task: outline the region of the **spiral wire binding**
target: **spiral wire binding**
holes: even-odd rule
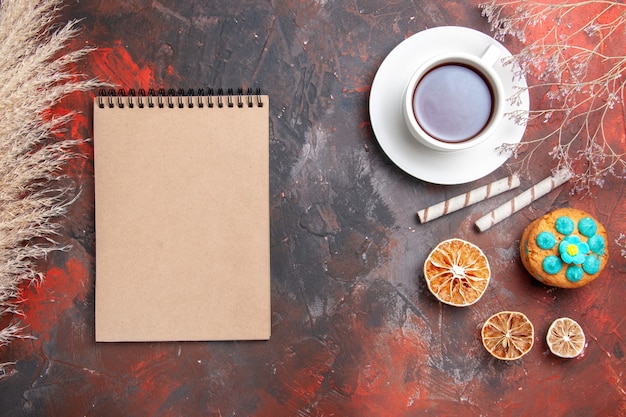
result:
[[[168,108],[192,108],[196,106],[200,108],[206,107],[204,99],[206,97],[207,107],[211,108],[215,106],[219,108],[226,106],[230,108],[244,108],[244,95],[247,99],[246,103],[249,108],[254,107],[256,98],[256,107],[263,107],[260,87],[253,92],[252,88],[248,88],[246,94],[241,87],[236,92],[231,88],[227,89],[225,93],[223,88],[219,88],[216,93],[212,87],[205,91],[202,87],[197,90],[191,89],[185,90],[181,88],[177,90],[171,88],[166,91],[163,87],[157,90],[150,88],[147,92],[142,88],[137,90],[131,88],[127,91],[123,89],[100,89],[98,96],[98,107],[103,108],[107,107],[112,108],[116,107],[121,108],[134,108],[135,104],[139,108],[149,107]]]

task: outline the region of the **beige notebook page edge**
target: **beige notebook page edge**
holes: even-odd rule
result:
[[[100,108],[94,103],[94,149],[96,212],[96,341],[263,340],[270,336],[269,217],[269,132],[268,97],[263,95],[264,107],[162,108]]]

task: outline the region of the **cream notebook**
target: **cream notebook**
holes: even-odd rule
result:
[[[270,337],[269,162],[269,98],[258,94],[241,95],[223,94],[213,95],[193,92],[143,93],[138,94],[104,93],[94,99],[94,143],[96,258],[95,322],[96,342],[136,341],[264,340]]]

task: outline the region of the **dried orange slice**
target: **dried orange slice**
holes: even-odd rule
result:
[[[514,360],[520,358],[531,350],[534,340],[534,328],[531,322],[523,313],[510,311],[503,311],[493,315],[484,322],[481,333],[484,348],[496,358],[504,360]]]
[[[566,317],[555,319],[548,330],[546,340],[549,348],[552,353],[563,358],[573,358],[582,353],[585,345],[585,335],[580,325],[575,321]]]
[[[491,272],[487,258],[479,247],[469,242],[457,238],[453,238],[439,243],[428,256],[424,264],[424,274],[429,289],[434,296],[443,303],[459,307],[468,306],[479,300],[484,293],[489,283]]]

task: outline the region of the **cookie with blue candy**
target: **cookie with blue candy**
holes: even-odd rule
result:
[[[523,265],[534,278],[547,285],[565,288],[577,288],[588,284],[597,278],[606,266],[609,257],[607,233],[603,225],[595,218],[587,212],[572,208],[561,208],[548,213],[530,223],[524,231],[520,243],[520,255]]]

